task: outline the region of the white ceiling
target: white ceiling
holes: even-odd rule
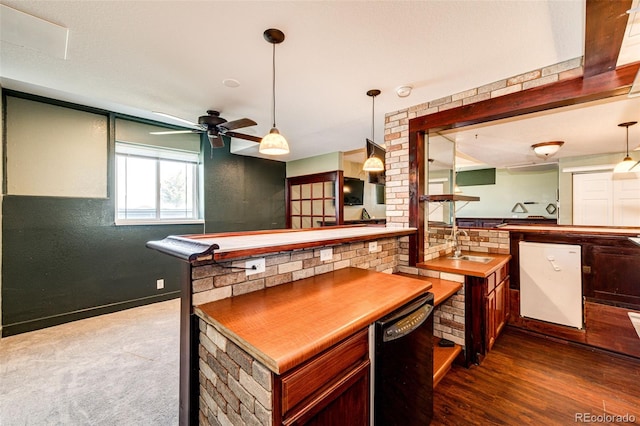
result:
[[[161,121],[166,121],[150,112],[160,111],[194,121],[208,109],[218,109],[228,121],[247,116],[259,124],[241,132],[261,136],[271,128],[271,46],[262,38],[265,28],[281,28],[287,39],[276,48],[277,82],[277,126],[290,143],[291,154],[276,159],[285,161],[336,151],[349,151],[363,147],[371,132],[371,99],[365,92],[376,87],[383,92],[376,99],[375,140],[382,143],[384,114],[583,55],[585,6],[583,0],[555,1],[126,1],[59,1],[1,0],[2,4],[70,29],[66,61],[45,52],[3,41],[0,47],[0,83],[5,87]],[[415,88],[408,98],[397,98],[394,88],[408,84]],[[226,78],[238,79],[241,87],[229,88],[221,83]]]
[[[640,121],[640,97],[630,98],[625,95],[595,102],[552,110],[446,131],[429,139],[436,140],[439,145],[445,145],[440,139],[444,138],[449,141],[455,141],[459,156],[456,159],[456,168],[461,169],[479,168],[488,166],[500,168],[515,167],[556,161],[560,158],[609,153],[624,153],[626,145],[626,130],[617,124],[632,121]],[[565,143],[557,153],[547,159],[536,156],[530,146],[537,143],[558,140]],[[629,150],[640,149],[640,124],[629,127]],[[442,168],[446,168],[446,157],[451,165],[451,153],[444,151],[435,156]],[[625,156],[621,154],[620,161]]]

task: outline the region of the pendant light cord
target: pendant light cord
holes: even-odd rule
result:
[[[372,96],[372,138],[371,140],[372,144],[375,144],[375,96]],[[375,149],[372,145],[372,151],[370,155],[372,157],[375,151]]]
[[[628,134],[629,126],[626,126],[626,157],[629,157],[628,144]]]
[[[275,79],[276,74],[275,55],[275,43],[273,43],[272,60],[272,108],[273,128],[276,128],[276,101],[275,97],[276,83]]]

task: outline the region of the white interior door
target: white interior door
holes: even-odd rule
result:
[[[614,214],[614,226],[640,226],[640,179],[620,179],[613,181],[613,194],[614,204],[613,208]]]
[[[613,206],[613,184],[611,171],[602,173],[573,174],[573,225],[614,225]]]

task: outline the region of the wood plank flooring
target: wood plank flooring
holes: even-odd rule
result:
[[[611,417],[596,419],[601,424],[640,424],[640,360],[617,356],[584,347],[578,347],[530,334],[507,327],[481,365],[467,369],[455,365],[434,390],[434,418],[431,425],[470,425],[483,424],[526,425],[564,425],[578,423],[589,416],[628,416],[624,418]]]

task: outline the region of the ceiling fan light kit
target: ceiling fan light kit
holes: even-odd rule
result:
[[[535,144],[531,146],[535,154],[540,157],[545,159],[556,154],[559,150],[565,143],[562,141],[550,141],[548,142],[544,142]]]
[[[629,131],[629,127],[638,123],[634,121],[617,124],[620,127],[626,127],[626,155],[624,159],[614,167],[613,174],[626,173],[633,171],[637,167],[638,162],[632,159],[629,155],[629,137],[628,133]]]
[[[381,159],[380,159],[374,155],[374,151],[373,149],[369,156],[366,160],[363,166],[363,171],[374,172],[384,171],[384,165]],[[375,144],[374,131],[375,133],[375,97],[379,95],[381,91],[376,89],[368,90],[366,94],[372,98],[372,137],[371,141],[372,145]]]
[[[270,155],[284,155],[290,153],[287,141],[280,133],[276,125],[276,117],[275,86],[276,71],[275,64],[275,46],[284,41],[285,37],[284,33],[277,29],[267,29],[263,34],[265,40],[273,45],[272,62],[272,113],[273,125],[269,133],[263,137],[260,143],[259,150],[260,153]]]

